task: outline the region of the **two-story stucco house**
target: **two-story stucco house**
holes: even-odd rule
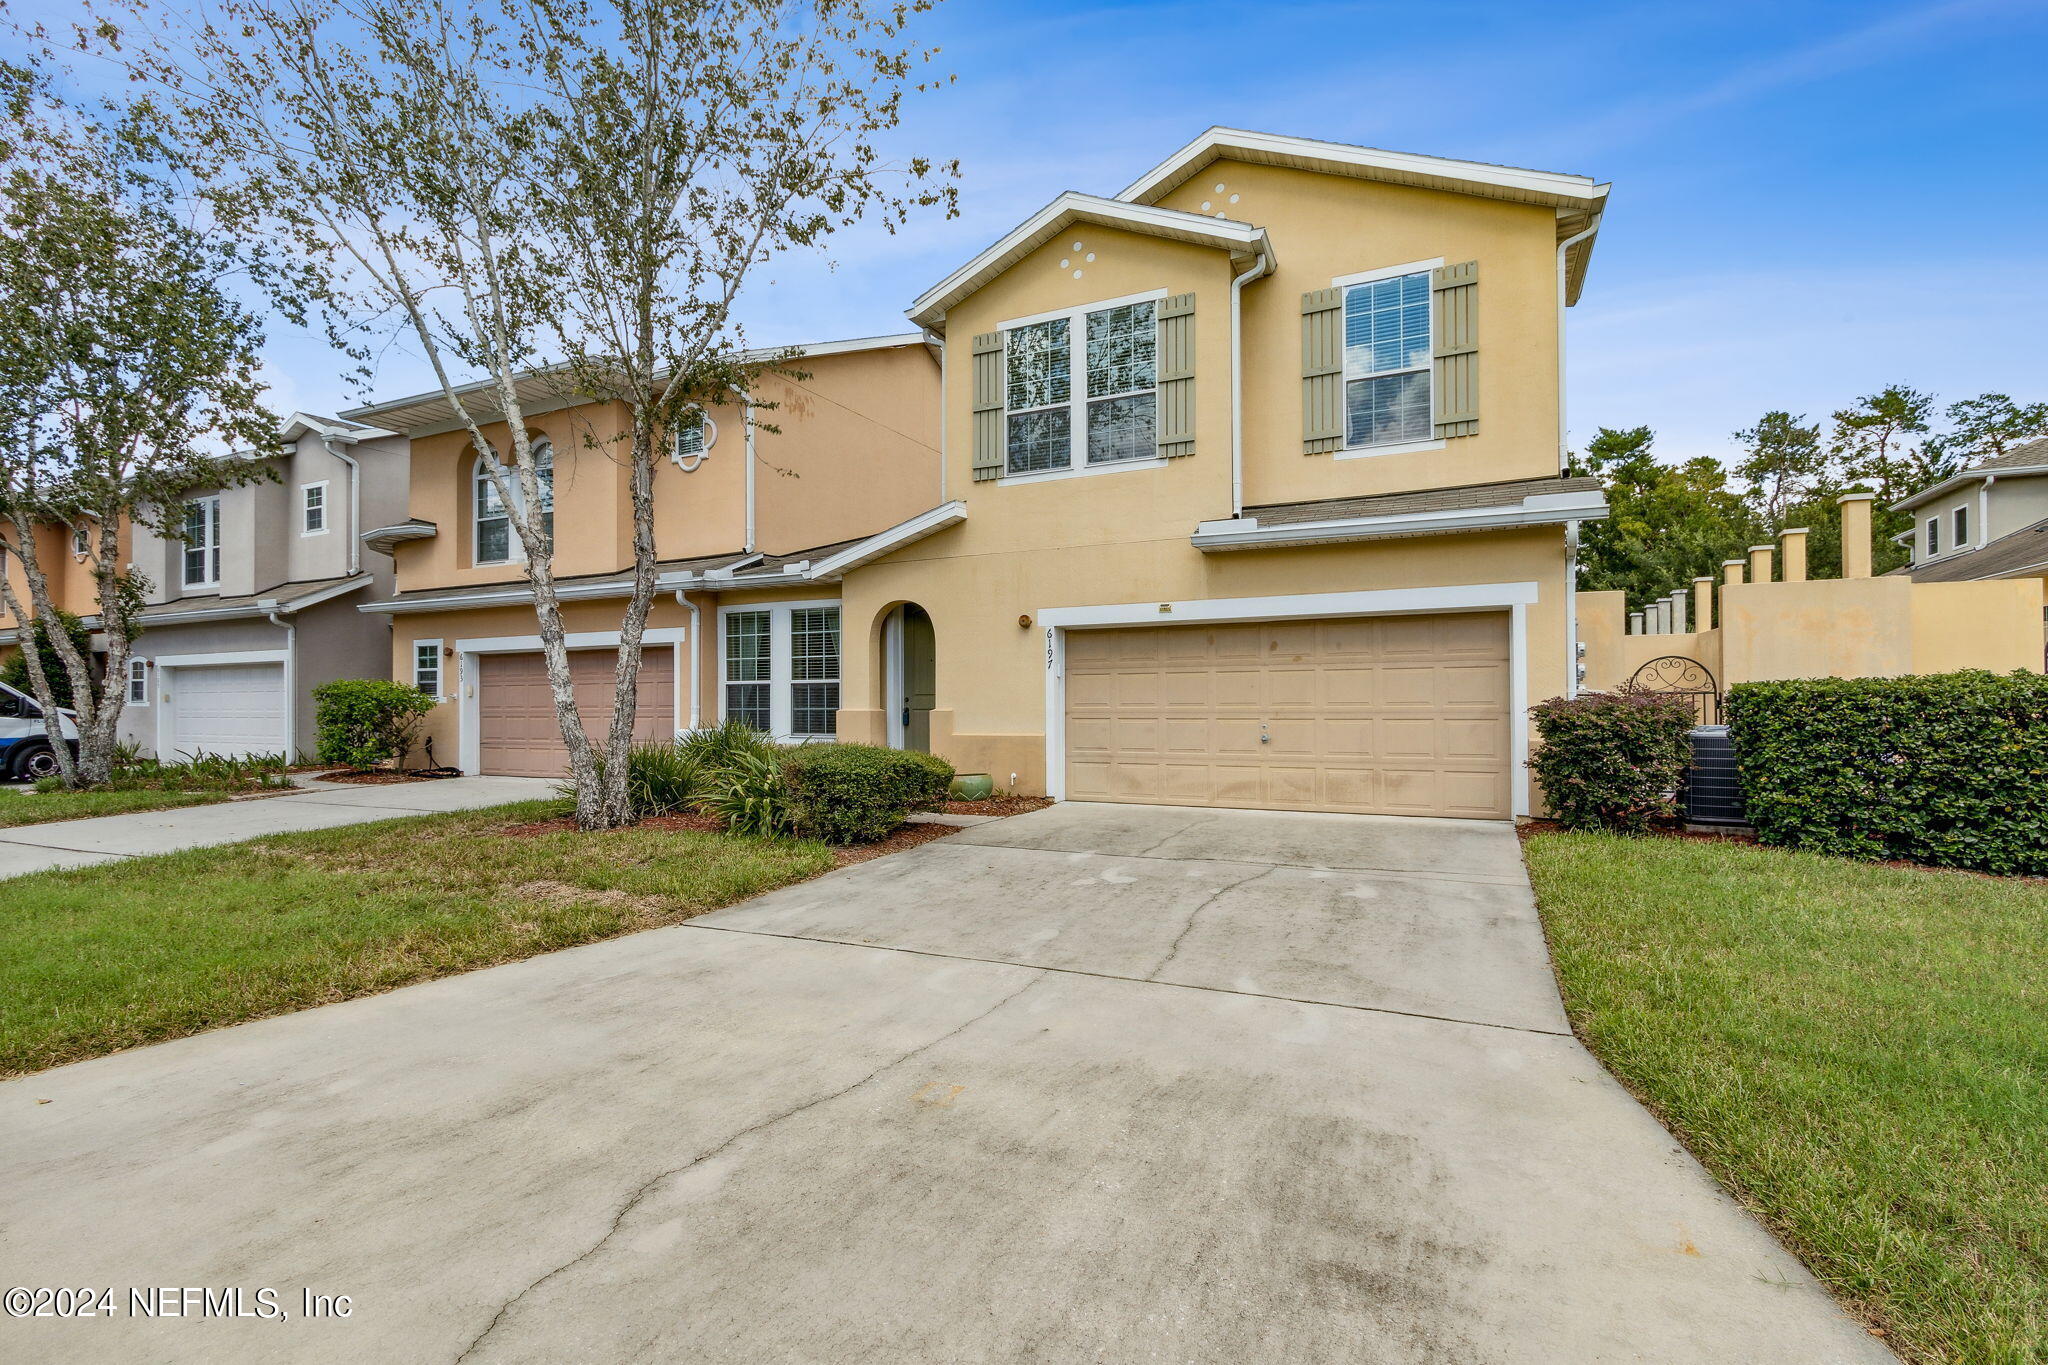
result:
[[[282,453],[269,458],[275,479],[187,493],[181,514],[185,537],[164,537],[139,527],[131,533],[132,561],[151,584],[126,679],[127,698],[120,724],[121,738],[168,760],[200,754],[311,754],[316,744],[312,688],[336,678],[387,677],[388,633],[380,621],[357,612],[357,604],[390,592],[393,572],[388,555],[364,548],[362,530],[404,517],[407,488],[405,443],[391,432],[359,423],[299,413],[282,427]]]
[[[1574,687],[1573,554],[1577,524],[1606,512],[1595,481],[1562,478],[1562,320],[1585,278],[1608,187],[1585,178],[1212,128],[1110,198],[1064,193],[918,298],[909,316],[944,343],[945,525],[843,576],[842,736],[900,744],[917,679],[930,679],[930,746],[1002,785],[1073,799],[1493,818],[1529,812],[1527,705]]]
[[[709,404],[670,444],[657,468],[654,489],[660,589],[648,619],[636,714],[636,732],[651,739],[734,714],[786,740],[830,739],[839,728],[842,648],[837,573],[916,530],[897,526],[943,500],[938,428],[940,359],[921,334],[912,333],[803,346],[786,372],[765,376],[748,403]],[[366,616],[390,621],[394,675],[443,700],[424,727],[440,760],[483,774],[556,776],[566,765],[517,539],[465,431],[439,393],[361,408],[346,415],[405,433],[411,450],[411,514],[368,535],[395,556],[398,592],[388,601],[364,603]],[[600,735],[610,722],[613,669],[633,561],[629,465],[615,450],[623,408],[553,397],[547,376],[534,376],[522,401],[547,477],[555,542],[554,571],[572,646],[571,665],[586,726]],[[509,438],[501,421],[484,427],[499,449]]]
[[[1494,818],[1529,812],[1527,705],[1574,687],[1573,557],[1577,524],[1606,512],[1595,480],[1563,478],[1563,313],[1581,291],[1608,188],[1590,179],[1215,128],[1110,197],[1066,192],[931,288],[908,311],[920,334],[811,349],[776,436],[745,447],[746,413],[713,409],[657,483],[664,597],[651,618],[640,714],[648,736],[736,715],[783,739],[829,737],[932,749],[1008,788],[1077,799]],[[423,398],[349,413],[412,436],[412,520],[379,533],[397,553],[400,593],[364,610],[392,615],[397,674],[446,699],[433,730],[471,772],[558,773],[562,765],[527,594],[474,455],[439,399]],[[576,454],[606,417],[588,407],[543,411],[534,423],[552,442],[558,565],[575,645],[588,650],[592,726],[603,722],[630,526],[620,466]]]
[[[1932,582],[2024,577],[2048,579],[2048,437],[2023,444],[1967,469],[1895,505],[1913,516],[1914,528],[1903,537],[1911,551],[1911,563],[1901,571],[1918,580]]]

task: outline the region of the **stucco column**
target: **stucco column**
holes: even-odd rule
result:
[[[1871,532],[1873,493],[1849,493],[1837,498],[1841,518],[1842,578],[1870,578],[1872,570],[1872,549]]]
[[[1628,617],[1627,634],[1632,635],[1640,635],[1645,633],[1644,613],[1638,611],[1629,613]]]
[[[1702,576],[1693,579],[1693,607],[1695,619],[1695,630],[1704,631],[1712,629],[1713,591],[1713,581],[1710,577]]]
[[[1772,555],[1774,547],[1770,545],[1758,545],[1749,547],[1748,553],[1749,565],[1749,581],[1753,583],[1767,583],[1772,581]]]
[[[1808,528],[1787,528],[1780,533],[1781,577],[1784,582],[1804,582],[1807,578],[1807,552]]]
[[[1731,559],[1723,562],[1723,592],[1720,609],[1720,619],[1725,629],[1730,617],[1726,588],[1744,584],[1746,561],[1741,559]]]
[[[1688,633],[1688,624],[1686,618],[1686,595],[1683,589],[1676,589],[1670,595],[1668,600],[1673,633]]]

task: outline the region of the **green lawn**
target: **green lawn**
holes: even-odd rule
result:
[[[80,791],[59,791],[30,794],[0,792],[0,827],[12,827],[92,817],[215,803],[231,799],[228,792],[191,792],[139,789],[108,789]]]
[[[670,829],[504,836],[503,827],[567,812],[566,802],[544,801],[308,833],[0,882],[0,1075],[20,1073],[250,1019],[303,1008],[680,920],[831,868],[834,856],[823,845]]]
[[[1888,867],[1729,843],[1545,833],[1528,841],[1528,859],[1569,1010],[1583,1039],[1823,1280],[1911,1361],[2012,1363],[2048,1360],[2048,885]]]

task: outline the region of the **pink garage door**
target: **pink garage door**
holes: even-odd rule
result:
[[[478,710],[481,772],[488,775],[556,777],[566,773],[568,762],[541,653],[480,655]],[[674,734],[674,650],[666,644],[644,650],[635,717],[636,739],[668,738]],[[602,743],[611,722],[615,650],[579,650],[570,655],[571,674],[586,732]]]

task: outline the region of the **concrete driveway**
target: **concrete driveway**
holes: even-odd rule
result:
[[[1832,1362],[1890,1360],[1565,1033],[1512,831],[1473,823],[1069,805],[977,828],[683,925],[50,1072],[0,1086],[0,1282],[119,1287],[117,1321],[0,1321],[0,1341],[16,1359],[832,1361]],[[292,1320],[133,1320],[126,1286],[233,1287],[270,1289]],[[351,1298],[347,1319],[300,1320],[306,1291]]]
[[[75,867],[240,841],[280,833],[336,827],[422,814],[478,808],[554,796],[557,784],[548,780],[511,777],[464,777],[436,781],[378,785],[311,783],[301,792],[183,808],[0,828],[0,879],[55,868]],[[10,792],[0,799],[37,801],[36,793]]]

